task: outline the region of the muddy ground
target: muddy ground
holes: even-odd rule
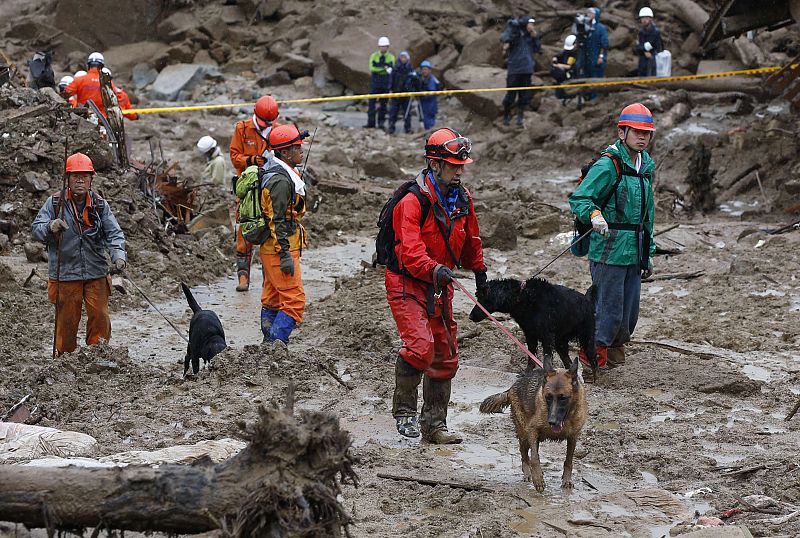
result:
[[[308,129],[320,125],[309,168],[322,182],[309,190],[323,199],[318,212],[308,216],[311,245],[302,262],[309,301],[306,320],[293,335],[288,352],[259,347],[259,266],[253,266],[254,287],[245,295],[234,292],[232,231],[225,221],[203,233],[174,235],[161,229],[130,175],[107,164],[98,181],[130,239],[131,275],[179,327],[187,329],[190,314],[177,285],[182,280],[192,285],[201,304],[221,315],[231,348],[219,357],[214,371],[182,379],[183,340],[130,288],[112,298],[113,335],[109,345],[80,350],[53,363],[50,358],[53,316],[41,277],[21,287],[33,267],[44,276],[45,264],[27,262],[24,252],[30,222],[49,191],[30,193],[12,183],[2,184],[1,218],[16,225],[0,261],[0,413],[30,392],[37,424],[88,433],[99,441],[99,455],[160,448],[238,435],[237,420],[255,420],[258,404],[281,403],[288,383],[295,382],[299,407],[334,412],[352,436],[360,487],[344,487],[343,504],[353,517],[352,535],[361,537],[662,536],[690,530],[699,516],[719,516],[731,507],[749,509],[725,520],[730,526],[742,522],[755,537],[800,535],[800,518],[775,521],[800,503],[800,473],[795,456],[800,436],[800,418],[783,422],[800,393],[800,285],[798,267],[799,232],[765,233],[798,218],[783,211],[795,204],[800,174],[796,117],[784,102],[760,100],[740,93],[716,94],[636,90],[609,95],[579,111],[546,95],[524,130],[507,129],[470,111],[454,98],[441,100],[441,124],[456,126],[474,139],[476,162],[463,177],[474,196],[485,241],[489,277],[528,277],[563,250],[571,228],[566,200],[582,165],[614,138],[613,119],[624,104],[640,99],[654,110],[659,128],[652,154],[658,165],[656,231],[664,253],[655,258],[656,278],[643,284],[641,317],[627,363],[588,388],[590,418],[578,444],[572,493],[559,490],[564,445],[546,444],[542,450],[547,490],[539,495],[523,479],[510,417],[479,415],[477,406],[486,396],[507,389],[525,365],[523,354],[489,323],[473,324],[466,318],[472,306],[460,292],[454,300],[461,344],[461,367],[454,383],[448,424],[466,437],[463,445],[436,448],[397,436],[390,413],[394,362],[400,343],[386,303],[381,271],[363,268],[372,256],[376,217],[389,190],[422,166],[423,133],[394,136],[356,128],[364,122],[363,104],[332,111],[317,105],[282,109],[282,116]],[[190,178],[202,167],[193,148],[198,137],[211,132],[226,147],[233,123],[250,112],[236,109],[221,112],[150,116],[128,124],[135,158],[147,160],[152,137]],[[33,120],[4,129],[19,138],[0,145],[0,165],[6,178],[34,170],[55,190],[59,184],[60,134],[44,135]],[[701,143],[710,148],[715,203],[708,214],[692,208],[690,156]],[[582,290],[590,284],[587,262],[567,254],[542,273],[549,281]],[[252,97],[255,74],[231,69],[224,83],[204,81],[203,96]],[[782,502],[780,514],[753,511],[740,499],[759,493]],[[458,483],[473,489],[429,485],[378,478],[379,473]],[[0,110],[46,102],[29,95],[17,103],[0,93]],[[311,96],[313,91],[285,84],[274,90],[278,97]],[[19,149],[26,138],[43,143],[29,160]],[[28,536],[23,529],[0,523],[0,536]],[[761,173],[733,183],[738,173],[757,162]],[[231,195],[222,190],[206,193],[218,203],[232,205]],[[358,188],[354,195],[323,184],[325,180]],[[504,324],[523,337],[511,319],[501,318]],[[18,37],[10,50],[26,51]]]

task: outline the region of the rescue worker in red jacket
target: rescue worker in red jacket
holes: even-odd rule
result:
[[[94,52],[89,55],[87,62],[88,72],[83,76],[75,77],[73,81],[67,85],[64,91],[67,95],[76,97],[77,106],[81,106],[90,100],[94,102],[101,114],[107,118],[107,113],[102,98],[100,82],[100,74],[105,65],[104,56],[98,52]],[[112,88],[119,97],[119,90],[111,81]]]
[[[272,96],[262,96],[257,100],[252,117],[236,123],[229,150],[231,161],[238,177],[249,166],[254,165],[261,166],[265,165],[271,156],[267,141],[269,134],[273,127],[279,125],[275,120],[279,114],[278,104]],[[249,290],[251,261],[252,259],[253,245],[245,240],[240,229],[237,228],[236,239],[236,261],[238,280],[237,291],[245,291]],[[238,222],[238,198],[237,200],[236,218]]]
[[[465,164],[472,163],[470,140],[451,129],[443,128],[434,132],[426,141],[425,152],[427,167],[416,178],[420,193],[429,200],[430,206],[422,223],[422,207],[415,193],[409,193],[396,204],[392,216],[394,233],[398,243],[395,249],[399,272],[387,269],[385,276],[387,299],[403,343],[395,366],[396,384],[393,401],[393,414],[398,432],[407,437],[417,437],[422,434],[423,440],[436,444],[460,443],[462,439],[456,434],[448,433],[446,420],[451,391],[451,382],[458,368],[457,326],[452,313],[453,277],[452,267],[460,267],[474,271],[478,286],[486,283],[486,272],[478,223],[470,193],[460,183]],[[417,390],[421,380],[423,384],[423,408],[417,425]]]

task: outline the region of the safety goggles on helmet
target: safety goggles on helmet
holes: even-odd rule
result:
[[[440,157],[452,156],[461,161],[465,161],[469,158],[472,147],[471,142],[468,137],[459,136],[439,144],[431,144],[426,146],[426,150],[431,154],[434,154],[438,153]]]

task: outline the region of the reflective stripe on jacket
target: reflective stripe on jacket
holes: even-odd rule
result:
[[[301,250],[307,247],[307,237],[304,228],[300,222],[306,211],[305,198],[296,192],[291,178],[279,164],[274,163],[266,172],[269,176],[262,188],[261,197],[261,205],[264,216],[269,219],[270,237],[260,246],[260,252],[264,254],[276,254],[284,250],[289,251]]]

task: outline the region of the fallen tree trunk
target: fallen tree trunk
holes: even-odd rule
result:
[[[733,92],[746,93],[760,98],[766,96],[760,78],[751,76],[726,77],[679,81],[660,81],[656,78],[646,84],[618,84],[607,86],[571,88],[568,84],[561,87],[569,95],[576,95],[580,93],[609,93],[634,89],[641,90],[655,87],[659,88],[682,89],[693,92],[721,93],[726,92]],[[572,80],[574,84],[591,83],[623,82],[632,79],[623,77],[615,78],[597,78]]]
[[[704,27],[709,18],[709,14],[693,0],[672,0],[668,5],[668,10],[685,23],[695,32],[699,35],[702,35]]]
[[[297,419],[289,413],[260,408],[260,421],[245,430],[249,445],[235,457],[218,466],[210,462],[194,466],[171,465],[84,468],[80,467],[52,468],[0,465],[0,521],[18,522],[34,528],[63,529],[93,527],[141,531],[159,531],[175,533],[199,533],[225,527],[232,536],[341,536],[350,519],[336,499],[340,491],[338,480],[356,482],[349,451],[350,435],[339,429],[338,418],[328,414],[304,412]]]

